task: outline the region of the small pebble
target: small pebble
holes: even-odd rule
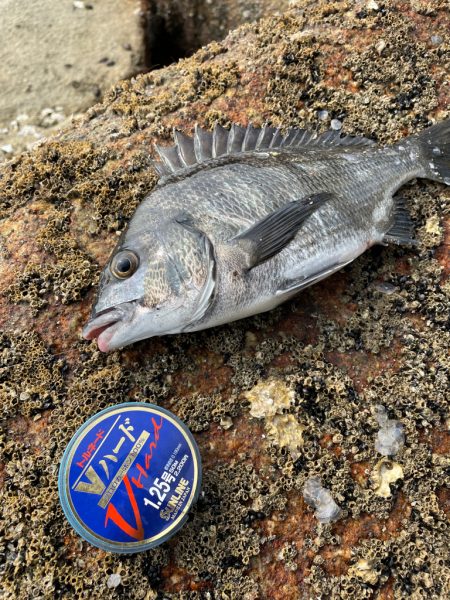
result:
[[[375,284],[375,289],[380,292],[387,295],[391,295],[397,291],[398,289],[396,286],[388,282],[379,282]]]
[[[318,113],[318,118],[321,120],[325,120],[327,119],[329,115],[328,111],[324,109],[325,110],[319,110]]]
[[[111,589],[114,588],[118,587],[121,583],[121,578],[120,574],[115,573],[117,574],[111,574],[108,579],[107,582],[107,587]]]
[[[227,430],[231,428],[233,424],[231,417],[227,416],[223,417],[222,417],[220,421],[220,426],[225,430]]]
[[[338,131],[342,129],[342,123],[340,120],[336,119],[332,119],[330,125],[332,130]]]
[[[386,43],[382,38],[376,45],[375,47],[378,54],[381,55],[383,51],[386,47]]]
[[[430,38],[431,43],[436,46],[440,45],[443,41],[443,37],[439,35],[432,35]]]
[[[11,144],[6,144],[2,146],[0,148],[5,154],[10,154],[13,152],[13,148]]]

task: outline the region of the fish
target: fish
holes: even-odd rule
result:
[[[377,244],[415,245],[414,226],[405,201],[396,193],[402,185],[415,178],[424,178],[450,185],[450,118],[388,146],[380,146],[366,137],[348,135],[332,130],[321,133],[293,127],[285,132],[279,128],[232,125],[229,130],[216,123],[212,132],[196,125],[193,136],[174,130],[175,145],[168,147],[155,146],[160,158],[155,167],[160,176],[159,182],[137,207],[102,272],[91,316],[82,333],[86,340],[96,340],[100,351],[108,352],[150,337],[207,329],[270,310],[349,264],[370,247]]]

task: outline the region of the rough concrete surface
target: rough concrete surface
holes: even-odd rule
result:
[[[243,27],[178,64],[114,85],[103,100],[59,135],[0,168],[0,428],[0,566],[4,598],[184,598],[241,599],[354,598],[448,598],[450,594],[449,539],[450,492],[448,478],[450,442],[448,413],[449,365],[449,188],[420,180],[402,190],[416,224],[418,248],[374,248],[343,270],[271,313],[205,332],[148,340],[109,355],[101,355],[94,344],[81,340],[80,330],[89,313],[99,272],[128,218],[157,180],[150,158],[153,142],[169,143],[173,125],[189,132],[196,121],[206,127],[229,122],[328,127],[335,118],[347,133],[362,133],[381,142],[391,142],[449,116],[450,24],[447,1],[320,2],[300,0],[287,12]],[[57,497],[57,465],[73,433],[92,413],[127,399],[156,402],[178,414],[193,431],[203,456],[203,492],[185,527],[165,546],[134,556],[111,555],[89,546],[76,535],[64,518]],[[306,481],[317,477],[342,511],[334,523],[319,524],[302,495]],[[403,427],[405,443],[392,460],[377,453],[379,405]]]
[[[126,77],[142,69],[144,56],[144,38],[140,0],[50,0],[23,2],[12,0],[0,0],[0,37],[2,47],[0,77],[0,159],[7,158],[17,150],[21,150],[47,133],[46,129],[60,125],[66,117],[74,113],[82,112],[99,100],[103,92],[119,79]]]

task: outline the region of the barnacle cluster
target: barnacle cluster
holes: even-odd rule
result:
[[[345,127],[346,132],[364,133],[382,142],[391,141],[399,124],[409,127],[427,123],[427,113],[439,103],[438,85],[447,77],[444,63],[430,76],[430,64],[448,52],[448,40],[442,38],[439,44],[434,45],[431,36],[420,41],[410,37],[416,23],[425,24],[416,14],[415,20],[405,19],[395,0],[371,9],[344,2],[332,3],[333,9],[325,14],[322,2],[309,8],[307,18],[309,27],[299,30],[294,22],[289,32],[280,40],[280,31],[275,27],[254,50],[255,54],[274,47],[276,64],[268,84],[265,100],[274,114],[286,125],[311,123],[319,117],[322,124],[330,127],[331,121],[336,120]],[[327,50],[333,46],[333,63],[328,60]],[[340,37],[343,26],[348,31],[345,40]],[[361,30],[372,31],[373,35],[361,35]]]

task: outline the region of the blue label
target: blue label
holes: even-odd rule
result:
[[[80,528],[88,531],[88,539],[93,536],[101,547],[155,545],[179,526],[197,495],[199,483],[199,458],[195,443],[187,429],[169,413],[158,408],[140,404],[116,406],[105,411],[89,422],[75,437],[68,449],[68,455],[64,473],[65,496],[75,521],[73,525],[81,533]]]

